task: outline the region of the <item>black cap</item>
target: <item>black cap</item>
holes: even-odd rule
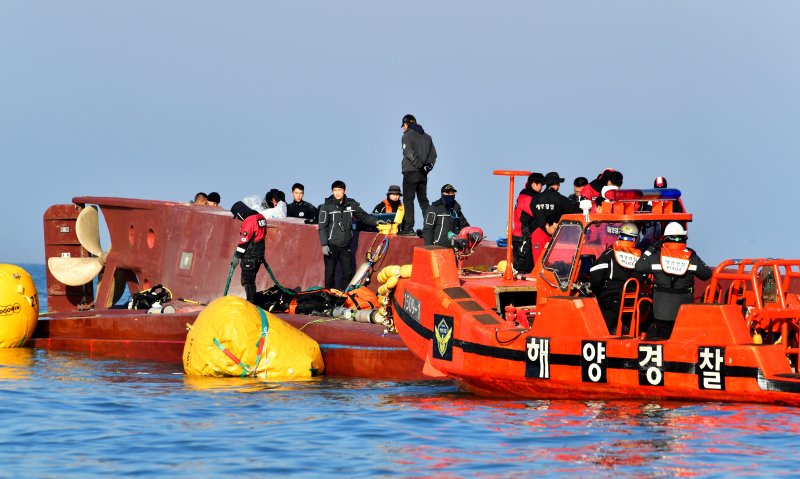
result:
[[[219,204],[221,200],[220,194],[216,192],[212,192],[207,195],[207,197],[208,201],[213,202]]]
[[[534,172],[529,175],[527,183],[529,185],[533,183],[543,184],[545,178],[543,174],[536,172]]]
[[[450,192],[457,192],[457,191],[453,186],[453,185],[448,183],[448,184],[443,185],[441,189],[441,193]]]
[[[390,185],[388,189],[387,194],[399,194],[401,193],[401,189],[400,186],[396,185]]]
[[[404,116],[403,115],[401,127],[402,126],[408,123],[416,123],[416,120],[414,116],[410,114],[408,114]]]
[[[667,188],[667,179],[664,177],[658,176],[654,181],[654,188],[658,188],[659,189],[663,188]]]
[[[346,189],[346,187],[345,183],[341,180],[337,180],[333,182],[331,186],[331,189],[339,188]]]
[[[565,178],[561,177],[557,172],[549,172],[545,175],[544,182],[547,186],[551,185],[558,184],[565,182]]]

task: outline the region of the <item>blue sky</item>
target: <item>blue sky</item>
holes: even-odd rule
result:
[[[287,191],[296,180],[305,184],[308,200],[321,203],[334,179],[345,180],[349,194],[369,209],[382,198],[389,184],[400,183],[400,118],[411,112],[433,137],[440,157],[428,190],[434,198],[443,183],[454,183],[468,219],[494,239],[504,233],[507,183],[490,175],[494,168],[558,171],[570,181],[576,176],[592,177],[607,166],[623,171],[627,187],[649,187],[659,174],[684,192],[684,202],[696,220],[690,228],[690,243],[707,262],[746,256],[796,257],[796,183],[800,175],[800,3],[789,1],[564,1],[387,3],[366,1],[226,2],[0,1],[0,142],[6,206],[1,217],[0,262],[44,262],[41,217],[47,207],[83,195],[189,200],[196,191],[219,191],[227,208],[237,199],[276,187]]]

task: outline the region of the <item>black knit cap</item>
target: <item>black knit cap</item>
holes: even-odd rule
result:
[[[532,172],[529,176],[527,180],[527,184],[529,185],[533,183],[542,184],[544,181],[545,177],[542,173],[536,172]]]

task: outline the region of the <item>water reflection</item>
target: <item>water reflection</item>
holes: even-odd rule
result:
[[[666,475],[694,476],[712,469],[738,474],[759,465],[770,449],[766,441],[795,436],[800,430],[800,413],[796,408],[737,404],[618,401],[576,401],[562,400],[520,401],[486,399],[458,393],[430,397],[394,396],[391,400],[406,407],[415,408],[430,415],[429,425],[446,418],[483,427],[482,439],[490,443],[495,439],[502,449],[500,456],[495,456],[477,443],[472,448],[467,443],[456,449],[423,441],[417,446],[404,446],[400,452],[403,458],[415,457],[428,467],[450,469],[460,462],[470,463],[474,467],[491,464],[506,456],[523,458],[526,463],[549,464],[553,471],[582,475],[604,471],[610,474],[621,471],[635,475],[648,471]]]
[[[0,348],[0,381],[5,381],[24,379],[32,374],[32,367],[34,362],[34,358],[33,350],[29,348]]]

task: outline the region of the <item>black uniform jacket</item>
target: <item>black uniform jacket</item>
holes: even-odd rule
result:
[[[533,230],[539,227],[544,227],[546,222],[546,218],[549,213],[556,213],[559,217],[564,214],[581,212],[577,205],[573,203],[559,192],[549,188],[534,197],[531,201],[530,208],[533,214]]]
[[[590,276],[591,290],[596,296],[601,307],[606,307],[620,300],[625,281],[632,277],[636,278],[640,283],[640,288],[643,279],[643,275],[632,268],[626,268],[618,263],[615,257],[615,252],[613,247],[609,247],[598,258],[596,264],[590,269]],[[632,255],[630,257],[636,259]]]
[[[418,171],[424,171],[422,167],[426,164],[435,165],[437,154],[430,135],[426,134],[421,127],[415,125],[410,127],[404,132],[401,142],[403,150],[403,157],[401,165],[401,169],[402,173]],[[415,127],[421,131],[415,131]]]
[[[460,205],[456,201],[452,211],[448,211],[441,198],[431,204],[425,213],[422,237],[426,246],[435,245],[447,247],[451,247],[451,240],[448,235],[448,231],[457,234],[462,228],[470,226],[467,220],[461,211]]]
[[[302,200],[299,202],[293,201],[287,204],[287,217],[296,217],[308,220],[309,219],[316,221],[318,213],[318,209],[313,205],[306,201]]]
[[[362,222],[371,226],[377,226],[377,218],[370,215],[361,208],[358,202],[346,196],[343,197],[341,202],[337,201],[331,194],[319,208],[319,233],[321,245],[349,246],[352,240],[352,227],[354,218]]]
[[[653,275],[654,292],[653,297],[653,312],[656,319],[664,321],[675,321],[679,309],[682,304],[692,303],[693,299],[695,276],[703,281],[710,278],[713,272],[710,267],[705,264],[693,250],[686,248],[692,254],[688,259],[688,267],[683,274],[673,274],[665,272],[662,263],[662,256],[663,248],[656,248],[651,246],[636,263],[635,268],[640,273]]]

